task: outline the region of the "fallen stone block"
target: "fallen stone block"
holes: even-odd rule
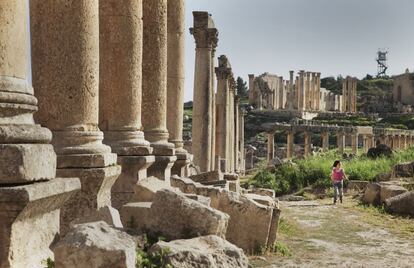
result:
[[[393,197],[386,200],[385,203],[385,208],[387,212],[402,215],[414,216],[414,191],[410,192],[407,192]]]
[[[371,183],[367,185],[365,191],[363,198],[363,202],[366,204],[373,205],[380,205],[381,197],[380,195],[381,191],[381,185],[377,183]]]
[[[152,202],[156,193],[157,192],[163,189],[170,189],[172,188],[169,183],[169,182],[162,180],[159,179],[155,177],[148,177],[140,180],[134,187],[134,193],[131,199],[131,203],[138,202]]]
[[[346,189],[349,190],[359,192],[364,192],[367,186],[370,182],[366,181],[357,181],[351,180],[347,182],[347,184]]]
[[[187,268],[213,268],[217,267],[224,268],[248,268],[248,260],[242,249],[239,248],[220,237],[211,235],[185,240],[177,240],[169,242],[159,242],[153,245],[150,250],[151,253],[167,252],[164,261],[174,267]]]
[[[260,195],[266,196],[275,197],[275,191],[271,189],[259,188],[251,188],[253,189],[248,189],[248,193],[250,193]]]
[[[80,223],[103,221],[107,223],[109,225],[116,228],[123,228],[122,221],[121,223],[120,215],[118,210],[110,206],[105,206],[94,212],[89,216],[85,217]],[[72,227],[76,225],[72,223],[71,225]]]
[[[224,176],[222,172],[215,170],[217,171],[204,172],[196,175],[190,176],[190,179],[196,182],[200,182],[201,183],[205,182],[218,181],[222,181],[224,178]]]
[[[388,198],[393,198],[391,197],[397,196],[404,193],[408,191],[407,189],[401,186],[397,185],[382,185],[381,187],[380,196],[380,200],[381,204],[385,202]]]
[[[235,173],[226,173],[223,175],[223,179],[229,181],[238,181],[239,179],[239,175]]]
[[[221,237],[225,237],[229,216],[222,212],[212,208],[198,201],[190,199],[180,192],[164,189],[156,193],[152,203],[132,203],[125,205],[121,211],[121,217],[123,224],[129,228],[136,228],[151,234],[165,237],[167,240],[191,238],[202,235],[216,235]]]
[[[96,222],[76,225],[66,236],[54,245],[52,249],[55,255],[55,266],[61,268],[85,267],[92,268],[135,268],[136,256],[136,247],[134,239],[129,235],[124,232],[114,229],[104,222]]]
[[[395,165],[393,169],[392,175],[394,178],[409,177],[413,177],[414,175],[414,162],[405,162],[407,163],[403,163]]]

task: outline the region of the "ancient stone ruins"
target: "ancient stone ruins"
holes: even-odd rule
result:
[[[208,12],[194,12],[194,24],[191,29],[196,45],[193,140],[191,153],[183,149],[184,35],[184,0],[139,0],[75,1],[31,0],[29,6],[24,0],[0,1],[0,116],[1,124],[0,147],[0,268],[44,267],[44,261],[51,258],[57,267],[135,267],[136,235],[144,234],[166,238],[168,242],[157,243],[151,250],[157,252],[168,246],[173,252],[168,257],[171,264],[208,260],[196,267],[247,267],[248,263],[245,255],[275,244],[280,212],[272,191],[241,191],[238,175],[244,173],[244,134],[243,116],[235,90],[235,84],[229,59],[223,55],[218,58],[218,67],[214,66],[215,50],[218,43],[218,32]],[[32,86],[28,80],[30,70],[32,74]],[[217,78],[217,94],[215,90],[215,74]],[[192,252],[191,259],[186,252]]]
[[[290,71],[290,78],[286,82],[283,77],[266,73],[256,77],[253,74],[249,75],[249,102],[260,110],[264,109],[271,110],[304,111],[333,111],[345,113],[357,113],[356,107],[357,79],[348,76],[343,82],[342,91],[342,95],[337,95],[321,87],[321,73],[313,72],[307,72],[301,70],[294,80],[294,71]]]

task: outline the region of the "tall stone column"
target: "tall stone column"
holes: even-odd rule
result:
[[[147,176],[147,168],[155,161],[149,142],[144,139],[141,120],[142,88],[142,40],[143,36],[142,19],[142,1],[128,0],[123,1],[113,0],[99,1],[100,57],[100,69],[99,116],[100,128],[104,133],[104,143],[110,146],[113,152],[118,154],[117,163],[122,166],[122,172],[112,188],[112,205],[118,209],[130,201],[134,193],[133,189],[137,182]]]
[[[234,158],[234,171],[237,173],[241,172],[240,171],[240,153],[239,155],[240,150],[239,145],[240,147],[240,138],[239,140],[240,134],[240,118],[239,114],[240,110],[239,106],[240,104],[240,98],[237,94],[234,99],[234,132],[233,130],[234,136],[234,142],[233,140],[234,148],[234,152],[233,150]]]
[[[111,187],[119,176],[121,169],[117,164],[117,156],[111,152],[111,148],[102,143],[103,134],[98,127],[99,105],[99,10],[98,0],[78,1],[34,0],[30,2],[31,14],[32,59],[33,84],[37,90],[39,101],[39,112],[35,115],[38,122],[46,126],[53,131],[53,138],[52,142],[57,155],[57,172],[58,176],[70,178],[79,176],[83,189],[67,202],[61,212],[61,230],[64,234],[72,223],[84,222],[102,207],[111,205]]]
[[[275,155],[274,145],[274,133],[268,133],[267,136],[267,158],[268,164],[271,164],[271,162],[273,159]]]
[[[51,144],[52,134],[49,130],[34,123],[33,114],[38,108],[33,89],[27,79],[29,62],[28,47],[29,42],[28,15],[28,1],[0,1],[0,134],[0,267],[4,268],[19,267],[41,267],[43,260],[54,255],[50,248],[59,232],[59,210],[63,205],[74,193],[80,189],[79,179],[56,179],[56,155]]]
[[[311,109],[312,97],[312,89],[311,84],[312,86],[311,77],[311,72],[306,72],[305,84],[306,104],[306,110],[310,110]]]
[[[302,70],[300,71],[299,72],[298,88],[299,94],[299,110],[304,111],[302,110],[306,110],[306,98],[305,81],[305,71]]]
[[[242,174],[244,174],[246,169],[246,163],[245,148],[244,150],[245,145],[244,140],[245,136],[244,123],[244,111],[240,109],[239,114],[239,144],[240,164],[240,170]]]
[[[277,109],[284,109],[284,105],[286,97],[286,94],[284,85],[284,81],[283,77],[279,77],[278,81],[279,89],[279,98],[278,105]]]
[[[218,32],[210,15],[206,12],[193,12],[194,20],[194,26],[189,30],[195,39],[196,45],[194,88],[193,106],[192,147],[192,152],[194,156],[194,163],[199,166],[202,172],[209,171],[214,160],[211,158],[212,146],[212,140],[211,131],[213,127],[213,111],[212,106],[214,94],[212,86],[213,75],[212,74],[212,60],[213,51],[217,45],[218,37]]]
[[[287,144],[286,158],[291,159],[289,158],[293,158],[294,154],[294,132],[292,131],[288,131],[287,134]]]
[[[329,133],[327,132],[322,132],[321,136],[322,140],[322,147],[323,151],[328,151],[329,149]]]
[[[315,87],[316,101],[316,110],[319,111],[321,110],[321,77],[321,73],[317,72],[316,75],[316,79],[315,83],[316,89]]]
[[[185,60],[185,0],[178,0],[174,1],[168,1],[168,21],[167,25],[168,35],[168,61],[167,94],[167,126],[169,134],[169,141],[175,145],[177,159],[172,168],[172,174],[175,175],[183,176],[187,175],[188,166],[193,158],[183,147],[183,139],[182,135],[183,129],[184,97],[185,67],[184,68]]]
[[[305,132],[304,133],[304,156],[306,157],[310,156],[311,150],[311,134],[307,131]]]
[[[229,146],[228,145],[229,153],[228,151],[229,159],[229,169],[232,174],[235,170],[235,156],[234,152],[235,144],[235,123],[234,125],[235,119],[235,99],[236,87],[236,83],[233,77],[233,75],[231,75],[230,82],[229,98],[228,125],[228,132],[227,134]]]
[[[226,172],[230,172],[230,141],[229,137],[230,131],[230,114],[230,80],[232,73],[231,66],[226,56],[222,55],[219,59],[219,66],[215,69],[218,82],[217,91],[217,98],[216,109],[217,113],[216,130],[216,153],[220,156],[221,160],[226,164],[221,167]]]
[[[344,112],[348,112],[348,87],[347,78],[344,78],[342,82],[342,111]]]
[[[156,177],[162,180],[169,181],[171,174],[171,169],[176,159],[174,143],[168,143],[169,134],[167,127],[167,54],[168,50],[167,37],[167,0],[143,0],[143,43],[142,98],[142,121],[146,138],[151,144],[155,158],[155,163],[148,168],[148,175]]]
[[[352,134],[351,135],[351,141],[352,153],[356,155],[358,151],[358,134],[354,133]]]
[[[338,149],[340,153],[343,153],[345,148],[345,133],[341,131],[340,131],[338,132],[337,133],[337,143]]]

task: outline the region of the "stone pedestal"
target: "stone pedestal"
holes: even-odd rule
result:
[[[82,185],[82,190],[67,202],[61,212],[61,231],[67,231],[72,221],[78,222],[101,207],[109,205],[111,201],[110,190],[120,172],[120,167],[116,165],[116,155],[111,152],[111,148],[103,144],[103,134],[98,127],[99,117],[99,11],[98,0],[76,1],[33,0],[30,4],[32,48],[32,64],[33,84],[36,88],[39,101],[39,111],[36,115],[37,121],[52,130],[53,134],[52,143],[58,156],[57,174],[64,177],[79,177]]]
[[[161,180],[167,181],[169,185],[169,183],[171,176],[172,175],[171,170],[175,161],[177,160],[177,156],[155,156],[155,162],[148,168],[147,172],[148,176],[153,176]]]
[[[192,148],[192,152],[194,156],[194,163],[199,166],[201,171],[205,172],[211,169],[213,159],[212,158],[213,145],[212,134],[214,120],[213,101],[214,97],[213,84],[213,58],[214,50],[217,45],[218,36],[218,32],[210,15],[206,12],[193,12],[194,20],[193,28],[190,29],[191,34],[194,36],[196,44],[194,88],[194,93],[192,137],[193,143]]]
[[[134,194],[134,186],[141,180],[147,177],[147,170],[155,161],[155,157],[151,155],[152,156],[118,156],[118,163],[122,168],[122,172],[112,187],[111,192],[112,206],[117,209],[119,209],[125,204],[129,202]]]
[[[191,154],[187,153],[176,153],[177,160],[174,163],[171,170],[171,174],[173,175],[177,175],[181,177],[186,177],[190,175],[189,172],[189,165],[192,161],[193,160],[193,156]]]
[[[56,179],[46,182],[10,187],[0,187],[0,267],[29,267],[42,268],[45,266],[42,262],[48,258],[53,258],[53,253],[50,249],[50,245],[54,242],[59,234],[59,209],[70,197],[80,189],[79,179]]]

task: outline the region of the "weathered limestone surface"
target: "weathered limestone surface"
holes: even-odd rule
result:
[[[38,121],[53,131],[52,143],[58,156],[57,175],[64,177],[79,177],[82,185],[82,190],[73,197],[64,207],[61,214],[61,231],[66,231],[72,221],[78,222],[82,217],[89,214],[98,209],[111,203],[110,190],[120,172],[120,167],[116,165],[116,155],[111,153],[111,148],[102,143],[103,134],[98,127],[99,115],[99,1],[95,0],[85,1],[73,1],[35,0],[30,2],[33,84],[37,89],[37,94],[39,98],[39,111],[35,116]]]
[[[385,201],[385,206],[386,210],[392,213],[403,215],[405,215],[414,216],[414,192],[409,192],[390,198]]]
[[[112,228],[104,222],[92,222],[94,223],[80,224],[75,226],[66,236],[53,246],[53,250],[55,254],[55,263],[56,267],[68,268],[79,267],[102,268],[135,268],[136,256],[136,245],[134,239],[124,232]]]
[[[227,229],[226,238],[227,240],[244,249],[246,252],[251,253],[259,247],[266,247],[274,244],[276,237],[276,232],[279,220],[280,210],[276,207],[264,205],[258,203],[252,199],[237,193],[231,192],[227,190],[209,186],[204,186],[189,179],[181,178],[174,176],[172,178],[171,185],[178,188],[185,193],[190,193],[210,197],[212,207],[226,213],[230,216],[229,224]]]
[[[401,186],[395,185],[381,185],[380,198],[380,202],[381,204],[385,203],[386,200],[393,197],[404,193],[408,191],[407,189]]]
[[[228,242],[222,238],[210,235],[186,240],[177,240],[169,242],[159,242],[151,247],[150,252],[154,253],[169,249],[169,252],[166,257],[166,262],[174,267],[189,268],[248,268],[248,260],[243,251],[243,250]]]
[[[52,179],[51,181],[19,186],[11,187],[0,187],[0,267],[4,268],[9,267],[25,267],[44,268],[42,261],[53,256],[50,246],[59,234],[59,210],[68,199],[80,189],[80,184],[78,179],[67,178],[63,179]]]
[[[138,230],[160,235],[170,240],[177,239],[183,239],[196,237],[202,235],[217,235],[221,237],[225,237],[229,216],[226,214],[187,197],[182,192],[166,189],[158,191],[154,196],[152,204],[151,202],[130,203],[124,206],[121,211],[121,218],[124,226]]]
[[[400,177],[413,177],[414,175],[414,162],[406,162],[408,163],[404,163],[398,164],[393,167],[393,171],[392,173],[393,177],[397,178]]]
[[[364,195],[363,200],[366,204],[379,205],[381,200],[381,195],[380,197],[381,189],[381,185],[377,183],[371,183],[366,186],[366,187]]]
[[[154,154],[162,156],[170,156],[174,155],[174,144],[168,142],[167,117],[167,51],[168,47],[167,40],[167,0],[143,0],[143,41],[142,78],[142,121],[146,139],[151,142],[151,146],[154,148]]]
[[[194,20],[194,25],[190,30],[195,39],[196,45],[196,62],[195,67],[193,108],[192,151],[194,158],[194,163],[199,166],[201,172],[210,171],[214,160],[212,153],[213,149],[213,132],[214,117],[213,104],[214,100],[213,81],[213,58],[214,50],[217,45],[218,39],[218,32],[210,15],[206,12],[193,12]]]

